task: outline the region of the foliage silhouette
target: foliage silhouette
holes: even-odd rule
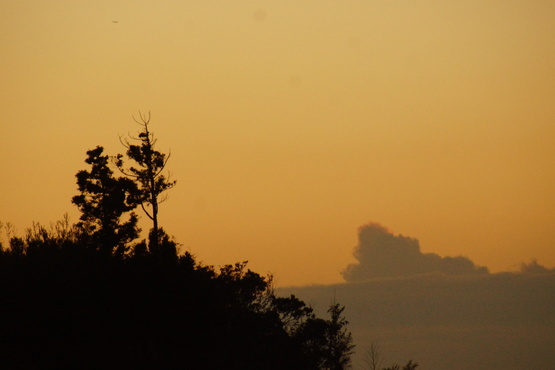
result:
[[[0,368],[141,368],[246,369],[347,369],[349,351],[339,353],[343,347],[337,343],[351,336],[346,330],[346,322],[341,316],[343,309],[337,305],[330,307],[330,320],[316,317],[311,308],[295,297],[277,297],[274,293],[271,277],[264,277],[248,269],[246,262],[223,266],[219,269],[198,263],[190,253],[163,258],[145,249],[139,252],[138,248],[123,256],[103,253],[108,247],[90,248],[79,229],[71,226],[67,219],[49,228],[36,224],[21,238],[11,236],[9,245],[17,245],[18,250],[0,247],[0,294],[4,303],[0,308]],[[331,367],[330,359],[343,358],[342,367]],[[163,243],[173,243],[167,236],[161,239]]]
[[[81,232],[81,237],[86,238],[88,243],[95,249],[101,250],[105,254],[115,253],[121,256],[127,251],[129,243],[139,236],[139,230],[137,226],[138,216],[132,211],[137,205],[136,195],[138,191],[136,184],[130,179],[123,177],[115,178],[113,172],[109,167],[109,157],[103,154],[104,148],[98,145],[95,149],[87,151],[87,158],[85,162],[91,166],[90,171],[82,170],[76,174],[77,183],[80,194],[73,197],[72,201],[81,211],[80,221],[77,226]],[[121,221],[123,214],[130,212],[127,221]]]

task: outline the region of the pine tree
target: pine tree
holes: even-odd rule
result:
[[[142,131],[139,132],[138,137],[130,137],[139,144],[132,144],[127,140],[119,139],[127,149],[126,154],[129,159],[135,162],[136,166],[132,166],[128,168],[124,167],[123,155],[118,154],[115,159],[115,163],[119,170],[136,183],[138,188],[137,197],[138,201],[146,215],[152,220],[153,224],[152,230],[149,234],[149,248],[152,253],[158,253],[159,246],[162,244],[160,240],[162,236],[158,222],[158,218],[159,204],[166,199],[161,194],[176,185],[176,181],[172,181],[162,173],[165,168],[170,156],[160,152],[155,149],[156,140],[153,135],[149,130],[149,125],[151,117],[150,112],[146,115],[140,114],[140,119],[135,121],[142,126]]]

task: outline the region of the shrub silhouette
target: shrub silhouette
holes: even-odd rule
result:
[[[114,254],[107,257],[102,248],[90,249],[81,238],[78,230],[67,226],[65,232],[57,233],[38,225],[23,238],[11,237],[10,244],[16,245],[17,251],[2,248],[0,254],[0,294],[4,303],[0,306],[0,368],[179,368],[202,369],[329,369],[330,354],[336,340],[330,333],[346,335],[346,321],[339,316],[343,310],[337,305],[333,307],[331,320],[315,317],[310,307],[295,297],[275,297],[271,277],[264,277],[248,269],[246,262],[223,266],[219,269],[198,263],[190,253],[163,257],[145,250],[121,256]],[[345,352],[342,361],[349,357],[351,352]]]

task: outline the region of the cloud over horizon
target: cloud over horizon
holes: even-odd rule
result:
[[[418,239],[400,235],[395,235],[386,228],[378,223],[371,222],[360,227],[358,231],[359,244],[354,249],[354,256],[359,262],[347,266],[342,272],[343,277],[347,282],[361,281],[375,278],[406,277],[415,275],[439,272],[452,275],[483,274],[489,274],[487,267],[477,266],[469,258],[461,256],[451,257],[442,257],[434,253],[421,253]]]

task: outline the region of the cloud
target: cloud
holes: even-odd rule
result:
[[[356,345],[354,359],[355,368],[366,368],[364,358],[370,343],[378,343],[384,359],[383,366],[415,360],[425,369],[462,369],[485,370],[520,369],[550,369],[555,361],[555,271],[540,264],[536,260],[522,264],[519,272],[488,273],[486,267],[479,267],[466,257],[442,257],[436,254],[422,253],[417,239],[393,233],[379,224],[371,223],[359,227],[359,242],[353,251],[358,263],[349,265],[343,273],[347,283],[280,288],[277,293],[285,296],[292,294],[311,305],[319,315],[325,316],[330,302],[338,302],[346,307],[345,314]]]
[[[434,253],[422,253],[417,239],[400,235],[396,235],[378,223],[370,223],[359,227],[359,243],[354,250],[354,255],[359,263],[351,264],[341,273],[345,280],[349,282],[366,280],[374,278],[393,277],[403,277],[438,272],[453,275],[480,274],[488,274],[488,268],[477,266],[469,259],[461,256],[453,257],[442,257]]]

